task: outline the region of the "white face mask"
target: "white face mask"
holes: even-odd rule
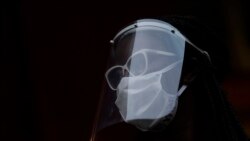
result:
[[[133,75],[128,77],[122,77],[116,89],[117,97],[115,104],[116,104],[123,119],[126,122],[134,125],[141,130],[146,131],[155,126],[166,118],[170,118],[169,121],[171,121],[175,114],[177,108],[178,102],[178,97],[183,91],[187,87],[183,86],[178,92],[171,94],[167,92],[162,88],[162,84],[161,80],[163,75],[167,77],[174,73],[166,73],[176,67],[180,67],[180,64],[182,64],[182,61],[177,61],[169,65],[158,71],[146,74],[142,73],[136,76]],[[167,54],[171,54],[167,52],[157,51],[158,53]],[[175,84],[179,81],[173,80]]]
[[[175,114],[177,106],[178,100],[178,94],[169,94],[162,89],[161,79],[164,72],[156,72],[145,75],[129,77],[123,77],[118,86],[117,93],[117,97],[116,104],[125,122],[133,124],[139,128],[143,130],[147,130],[154,126],[165,118],[166,116],[171,115],[171,118],[173,118]],[[169,66],[167,70],[169,70],[179,63],[174,64]]]

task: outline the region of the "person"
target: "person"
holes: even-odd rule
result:
[[[219,87],[214,76],[214,68],[213,61],[210,57],[208,52],[204,50],[207,44],[216,44],[212,36],[206,33],[202,33],[202,35],[207,35],[208,42],[201,41],[200,36],[194,31],[206,31],[200,29],[185,18],[173,18],[151,19],[138,20],[121,30],[111,41],[112,44],[108,68],[105,74],[106,79],[99,108],[93,130],[91,141],[160,141],[167,141],[165,140],[178,141],[187,140],[194,141],[198,140],[209,141],[213,140],[220,141],[246,141],[247,138],[239,123],[236,119],[222,91]]]

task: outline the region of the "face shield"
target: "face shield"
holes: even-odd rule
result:
[[[111,42],[112,45],[110,61],[105,76],[105,84],[99,112],[95,127],[95,133],[103,129],[118,123],[124,123],[132,126],[141,131],[161,130],[169,124],[174,117],[177,110],[178,102],[178,98],[187,87],[189,82],[193,77],[190,72],[194,72],[196,66],[189,70],[190,67],[185,59],[189,56],[196,56],[193,54],[200,54],[204,55],[204,51],[197,48],[190,42],[174,27],[166,22],[151,19],[139,20],[135,23],[125,28],[118,33]]]

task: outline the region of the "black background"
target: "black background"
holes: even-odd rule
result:
[[[237,0],[223,1],[214,0],[206,1],[186,1],[182,0],[174,1],[164,1],[160,2],[154,1],[135,2],[131,1],[98,2],[98,1],[87,2],[81,1],[57,1],[53,0],[33,1],[26,0],[22,1],[13,1],[1,1],[1,34],[0,57],[0,115],[1,119],[0,124],[0,140],[31,141],[66,141],[70,140],[79,141],[85,141],[89,140],[92,125],[97,106],[99,96],[104,78],[104,74],[109,51],[109,41],[118,31],[122,27],[137,19],[164,15],[169,16],[178,15],[191,16],[195,17],[215,30],[227,46],[229,53],[232,47],[230,40],[238,37],[232,28],[236,27],[244,27],[244,37],[247,45],[250,33],[248,25],[249,13],[248,6],[245,1],[235,1]],[[236,86],[232,89],[234,79],[247,86],[250,79],[242,80],[244,78],[249,78],[248,68],[233,65],[235,60],[232,54],[229,59],[230,69],[226,76],[225,89],[232,93],[238,90]],[[236,110],[240,111],[240,98],[235,101],[233,100],[239,96],[232,94],[231,99],[236,106]],[[240,113],[246,113],[250,106],[245,104],[245,111]],[[248,89],[244,89],[243,93],[246,94]],[[244,72],[245,76],[240,72]]]

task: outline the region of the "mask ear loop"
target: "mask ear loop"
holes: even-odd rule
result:
[[[182,85],[182,86],[177,93],[177,96],[179,96],[186,90],[187,86],[188,85]]]

